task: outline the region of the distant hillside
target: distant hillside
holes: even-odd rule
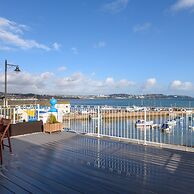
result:
[[[10,93],[6,95],[8,96],[8,97],[12,99],[22,99],[26,98],[25,99],[29,98],[32,99],[32,98],[39,99],[51,99],[53,97],[57,99],[77,99],[80,97],[76,96],[72,96],[56,95],[48,95],[44,94],[44,95],[29,93],[25,94],[15,93]],[[4,93],[0,92],[1,99],[2,97],[3,99]]]
[[[171,95],[157,94],[153,94],[135,95],[127,94],[123,93],[119,94],[101,95],[88,95],[84,96],[80,95],[50,95],[42,94],[44,95],[29,93],[25,94],[15,93],[9,93],[8,96],[11,99],[29,99],[27,98],[34,99],[42,100],[46,99],[50,99],[53,97],[55,97],[57,99],[78,99],[103,98],[111,98],[128,99],[132,99],[130,98],[139,99],[181,99],[179,100],[183,99],[187,100],[187,99],[191,100],[194,99],[194,98],[190,96],[178,95]],[[1,100],[3,98],[4,94],[5,93],[1,92],[0,93]]]
[[[172,95],[156,94],[152,94],[138,95],[122,94],[110,94],[109,97],[112,98],[138,98],[153,99],[176,99],[174,98],[179,99],[194,99],[193,97],[180,95]]]

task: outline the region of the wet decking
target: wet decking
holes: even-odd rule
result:
[[[63,132],[58,134],[36,134],[14,138],[12,139],[14,154],[10,155],[6,149],[4,152],[4,164],[0,169],[0,194],[16,193],[20,194],[25,193],[50,193],[54,194],[61,193],[97,193],[101,194],[106,193],[140,193],[151,194],[155,193],[174,194],[194,194],[194,153],[184,152],[147,146],[117,142],[111,140],[97,139],[70,133]]]

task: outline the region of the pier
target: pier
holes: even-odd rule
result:
[[[102,111],[102,113],[100,115],[102,119],[104,119],[108,120],[122,118],[122,119],[129,118],[133,119],[134,118],[140,118],[144,117],[144,111],[135,112],[131,112],[114,110],[115,111]],[[187,113],[182,111],[175,111],[171,112],[167,111],[159,111],[161,112],[155,111],[148,111],[147,114],[147,116],[153,118],[166,117],[173,116],[174,118],[180,116],[186,116]],[[86,113],[82,114],[75,112],[71,112],[70,114],[66,115],[63,116],[64,121],[73,120],[84,120],[98,117],[98,114],[96,113]],[[191,111],[190,114],[194,114],[194,110]]]

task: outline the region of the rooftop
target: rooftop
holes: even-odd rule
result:
[[[13,152],[11,156],[8,151],[4,149],[4,164],[0,169],[0,193],[35,193],[127,193],[144,193],[148,194],[159,193],[171,193],[181,194],[194,192],[194,153],[185,152],[167,149],[141,145],[114,141],[107,139],[97,139],[93,137],[89,137],[72,133],[63,132],[56,134],[50,134],[40,133],[17,137],[12,138]]]

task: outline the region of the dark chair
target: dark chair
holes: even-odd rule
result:
[[[8,147],[10,152],[11,153],[12,153],[12,149],[11,144],[10,135],[9,128],[11,123],[11,119],[7,119],[3,118],[0,121],[0,154],[1,166],[3,162],[3,156],[2,152],[4,148],[4,146]],[[8,141],[8,145],[6,144],[4,144],[4,140],[6,137]]]
[[[3,117],[1,118],[0,119],[0,125],[1,125],[3,121]]]

